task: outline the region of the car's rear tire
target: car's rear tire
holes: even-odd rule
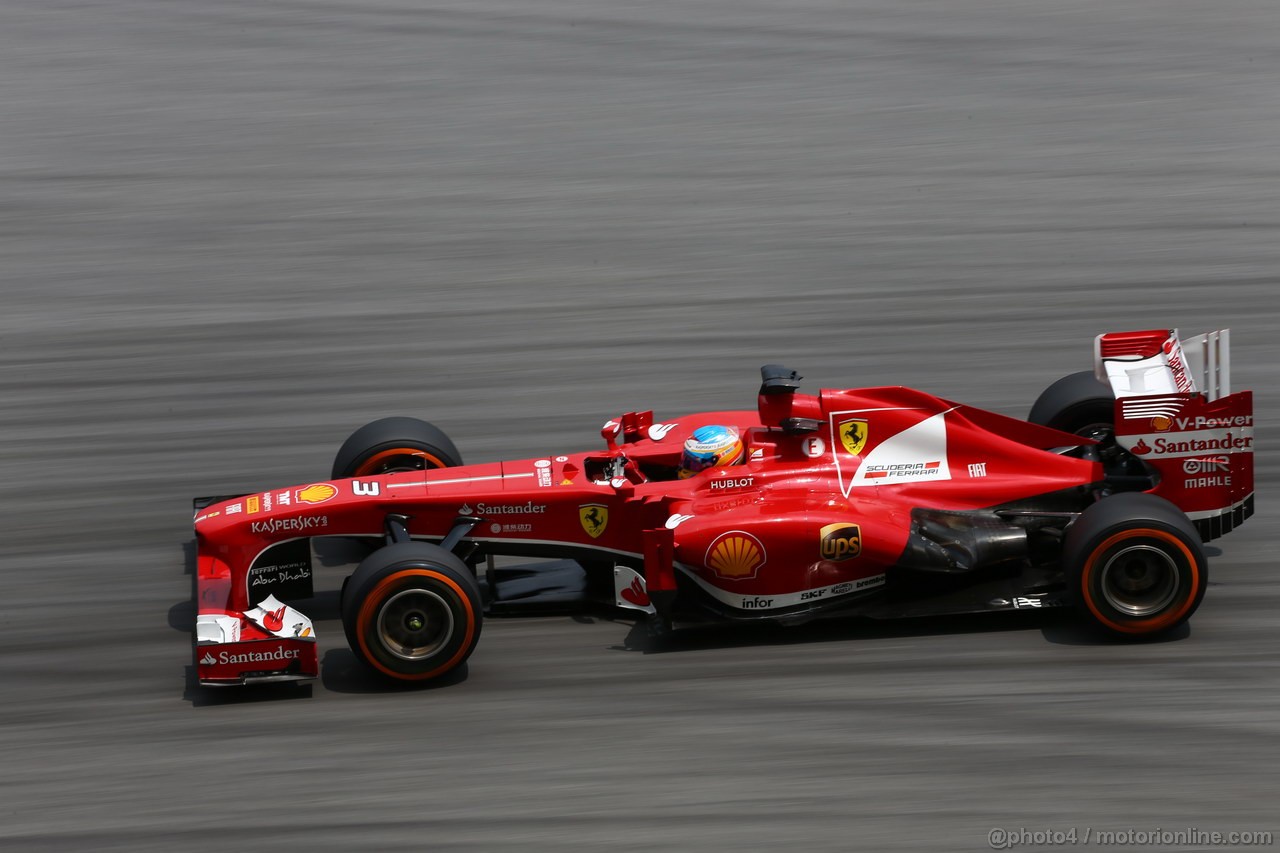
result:
[[[459,558],[437,546],[420,542],[405,542],[382,547],[362,562],[344,586],[341,603],[342,621],[351,649],[361,661],[384,678],[403,683],[420,683],[441,677],[466,662],[478,642],[482,624],[482,606],[479,586],[472,572]]]
[[[1083,371],[1063,377],[1046,388],[1034,403],[1027,420],[1033,423],[1053,428],[1065,432],[1097,439],[1114,432],[1115,398],[1111,388],[1098,380],[1092,371]]]
[[[1207,586],[1207,563],[1198,534],[1188,518],[1170,502],[1147,493],[1123,493],[1103,499],[1087,508],[1067,529],[1064,541],[1062,562],[1068,590],[1081,613],[1113,634],[1128,636],[1154,635],[1165,632],[1185,622],[1199,606]]]
[[[351,434],[336,454],[332,469],[332,479],[376,475],[405,471],[458,466],[462,464],[461,455],[445,433],[430,423],[409,417],[389,417],[368,423]]]

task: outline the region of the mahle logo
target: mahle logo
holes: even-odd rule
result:
[[[839,561],[851,559],[860,555],[861,549],[861,534],[859,525],[855,524],[837,523],[821,527],[820,536],[820,552],[822,559],[830,561]]]

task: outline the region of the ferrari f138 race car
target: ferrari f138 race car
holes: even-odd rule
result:
[[[413,683],[438,678],[466,661],[477,644],[484,616],[559,608],[606,607],[632,611],[658,633],[689,622],[769,620],[785,623],[848,615],[882,618],[1072,606],[1085,618],[1118,635],[1151,635],[1179,626],[1196,610],[1206,590],[1207,569],[1203,543],[1231,531],[1253,513],[1252,392],[1230,390],[1228,332],[1220,331],[1181,341],[1175,329],[1104,334],[1095,339],[1094,368],[1050,384],[1023,421],[899,386],[800,393],[798,374],[777,364],[764,366],[755,409],[694,414],[658,422],[649,411],[629,412],[603,425],[604,449],[464,466],[454,443],[436,427],[413,418],[385,418],[358,429],[341,445],[327,480],[237,496],[195,499],[197,545],[195,663],[200,684],[219,686],[313,678],[319,673],[315,629],[303,611],[327,543],[359,544],[363,557],[342,586],[339,611],[350,648],[365,665],[390,680]],[[729,436],[734,451],[701,470],[684,460],[713,434]]]

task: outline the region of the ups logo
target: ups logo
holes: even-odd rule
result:
[[[858,557],[861,551],[861,534],[860,527],[855,524],[838,523],[824,526],[820,532],[820,552],[822,559],[832,561],[840,561]]]

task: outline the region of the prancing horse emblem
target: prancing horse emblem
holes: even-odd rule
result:
[[[868,432],[866,420],[860,419],[843,420],[839,425],[839,437],[844,448],[852,455],[859,455],[867,442]]]
[[[585,532],[594,539],[600,537],[607,527],[609,511],[607,506],[602,504],[588,504],[579,506],[579,513],[580,521]]]

